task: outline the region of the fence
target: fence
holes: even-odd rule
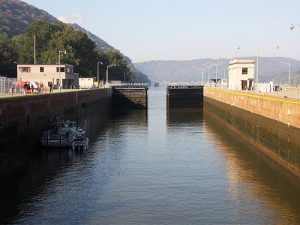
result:
[[[21,82],[18,82],[17,78],[12,78],[0,77],[0,95],[8,95],[21,94],[23,89]]]

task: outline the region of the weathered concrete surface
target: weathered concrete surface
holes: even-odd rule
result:
[[[94,90],[90,90],[66,92],[48,94],[34,95],[20,96],[12,98],[0,99],[0,125],[3,132],[2,135],[2,139],[6,137],[11,137],[15,139],[15,135],[30,131],[31,128],[39,127],[39,125],[46,126],[53,126],[57,119],[68,119],[70,111],[72,111],[75,118],[82,108],[89,104],[98,103],[101,105],[102,100],[112,97],[108,89],[96,89]],[[102,107],[107,107],[104,103]]]
[[[229,91],[220,89],[206,88],[205,91],[205,96],[206,96],[242,109],[279,121],[288,125],[300,128],[300,101],[292,99],[286,99],[278,97],[274,97],[269,95],[261,95],[253,94],[249,92]]]
[[[225,126],[237,134],[237,138],[241,138],[247,143],[257,147],[260,150],[278,162],[283,166],[298,176],[300,176],[300,126],[299,122],[300,102],[286,99],[276,98],[269,96],[254,95],[246,93],[216,89],[205,89],[204,109],[216,118]]]
[[[113,108],[116,109],[147,109],[148,107],[148,87],[113,87],[112,90],[112,98]]]

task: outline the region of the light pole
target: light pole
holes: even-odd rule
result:
[[[223,84],[225,83],[226,77],[226,69],[224,67],[223,74],[224,77],[223,78]],[[225,85],[221,85],[223,86]]]
[[[114,67],[112,66],[116,66],[116,64],[110,64],[112,65],[108,65],[106,69],[106,86],[108,86],[108,72],[109,68]]]
[[[100,81],[99,74],[99,64],[103,65],[103,62],[97,62],[97,77],[98,87],[99,85],[99,79]]]
[[[290,63],[285,62],[281,62],[279,63],[288,65],[288,83],[290,87],[291,70],[290,65]]]
[[[294,24],[293,22],[290,26],[290,30],[294,30],[294,28],[298,26],[299,28],[300,26],[299,24]]]
[[[240,50],[240,46],[238,46],[235,50],[235,59],[238,59],[238,51]]]
[[[218,72],[218,63],[206,63],[209,65],[215,66],[216,74],[215,73],[216,79],[216,87],[217,85],[217,78],[218,74],[217,76]],[[210,69],[210,68],[209,67],[209,69]]]
[[[60,65],[60,61],[61,57],[60,59],[60,53],[66,54],[66,50],[60,50],[58,51],[59,55],[59,60],[58,65],[59,63],[59,80],[60,92],[61,90],[62,82],[60,74],[61,69]]]
[[[256,85],[257,85],[256,89],[258,89],[258,81],[259,67],[259,47],[257,50],[257,54],[256,69]]]
[[[257,47],[257,52],[256,67],[256,82],[257,88],[258,90],[259,75],[259,62],[260,50],[262,49],[258,48]],[[277,45],[275,46],[276,50],[279,50],[280,47]],[[273,46],[272,48],[274,48]]]

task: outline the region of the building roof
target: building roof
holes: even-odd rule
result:
[[[17,64],[17,66],[59,66],[59,64]],[[72,66],[74,65],[68,64],[60,64],[60,66]]]
[[[235,59],[231,61],[230,60],[229,65],[242,64],[255,64],[255,61],[254,60],[246,59]]]

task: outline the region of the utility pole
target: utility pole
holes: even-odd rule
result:
[[[34,41],[34,50],[33,48],[34,52],[34,64],[36,64],[36,37],[35,32],[33,37]]]
[[[97,62],[97,81],[99,86],[100,77],[99,76],[99,64],[103,65],[103,62]]]
[[[216,68],[216,82],[215,86],[217,86],[218,80],[217,82],[217,77],[218,71],[217,64],[215,64]]]
[[[60,50],[58,51],[59,55],[59,59],[58,57],[59,63],[58,61],[59,67],[59,82],[60,92],[61,90],[62,82],[60,73],[61,71],[61,67],[60,66],[61,62],[60,53],[66,54],[66,50]]]
[[[259,67],[259,47],[257,50],[257,55],[256,70],[256,79],[257,89],[258,87],[258,81]]]

